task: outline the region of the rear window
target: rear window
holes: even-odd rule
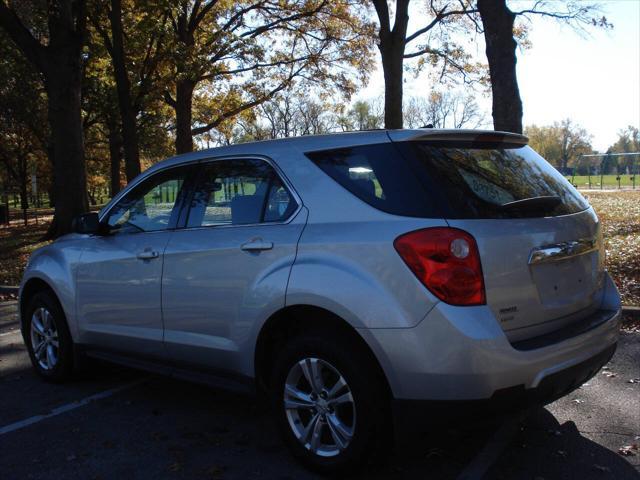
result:
[[[506,149],[504,145],[486,144],[451,145],[445,143],[438,145],[425,142],[405,142],[396,144],[403,157],[413,165],[417,173],[443,206],[445,217],[458,219],[544,217],[571,214],[587,209],[589,205],[582,195],[550,164],[528,146],[513,146]],[[557,202],[537,203],[518,202],[529,199],[545,199],[556,198]]]
[[[589,207],[588,203],[559,172],[528,146],[468,143],[399,142],[392,144],[381,144],[307,154],[317,165],[344,187],[369,204],[384,211],[400,215],[424,217],[441,217],[455,219],[489,219],[557,216],[576,213]]]

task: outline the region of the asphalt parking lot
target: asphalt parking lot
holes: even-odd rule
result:
[[[13,303],[0,303],[0,479],[109,479],[114,478],[307,479],[318,478],[297,465],[280,442],[265,408],[254,399],[217,391],[204,387],[115,367],[99,369],[92,378],[63,385],[44,384],[32,371],[20,336]],[[369,467],[360,477],[369,479],[462,478],[521,479],[543,480],[566,478],[599,479],[640,479],[640,451],[630,448],[628,457],[618,453],[619,448],[640,443],[640,333],[622,333],[618,351],[605,370],[572,394],[544,408],[535,409],[521,418],[488,425],[434,431],[416,440],[386,461]]]

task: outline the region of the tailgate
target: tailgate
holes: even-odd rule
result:
[[[461,229],[473,235],[478,245],[484,278],[487,304],[492,310],[511,342],[546,334],[591,314],[599,307],[603,268],[598,218],[586,200],[559,172],[526,144],[526,138],[498,132],[478,132],[474,137],[468,133],[446,136],[425,134],[416,139],[396,141],[397,148],[412,166],[450,226]]]
[[[510,340],[517,341],[547,333],[593,313],[599,307],[603,273],[603,252],[598,220],[592,208],[575,214],[543,218],[460,220],[447,221],[451,226],[465,230],[474,236],[479,248],[485,282],[487,304],[492,310]]]

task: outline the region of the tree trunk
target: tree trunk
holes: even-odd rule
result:
[[[54,219],[45,237],[53,238],[68,233],[71,229],[71,219],[88,210],[82,121],[81,115],[82,53],[86,31],[86,2],[83,0],[50,2],[47,14],[49,35],[47,44],[43,45],[22,22],[19,17],[4,1],[0,1],[0,26],[4,28],[26,57],[43,74],[48,100],[48,115],[54,152],[54,193],[56,202]]]
[[[54,209],[55,205],[55,187],[54,187],[56,183],[55,178],[55,156],[54,152],[53,139],[50,132],[46,148],[47,157],[51,166],[51,177],[49,186],[47,190],[48,200],[49,198],[49,207]]]
[[[112,198],[119,192],[121,187],[120,182],[120,171],[122,156],[122,142],[118,130],[117,125],[111,123],[108,127],[108,139],[110,158],[110,195]]]
[[[394,24],[392,28],[390,24],[391,15],[386,0],[372,0],[380,23],[378,48],[380,50],[385,82],[385,129],[399,129],[403,127],[403,65],[406,42],[406,35],[409,18],[408,9],[410,0],[397,0]]]
[[[176,140],[175,145],[177,154],[185,153],[193,151],[192,124],[192,106],[193,94],[195,87],[195,83],[190,80],[183,79],[176,82],[176,97],[175,101],[176,123]]]
[[[9,196],[7,184],[5,182],[4,188],[4,192],[2,200],[6,209],[6,215],[7,213],[6,221],[6,225],[10,225],[9,210],[10,205],[9,202]]]
[[[523,133],[522,120],[523,110],[518,85],[516,67],[517,60],[516,53],[517,44],[513,36],[513,28],[515,16],[506,5],[506,0],[478,0],[477,5],[482,19],[486,46],[486,54],[489,65],[493,96],[492,109],[495,130]]]
[[[385,86],[384,119],[386,129],[399,129],[403,128],[403,70],[404,38],[401,44],[391,37],[387,41],[383,42],[379,45],[383,67]]]
[[[112,56],[119,108],[122,121],[122,136],[124,152],[126,178],[129,182],[141,172],[139,156],[138,136],[137,132],[136,113],[131,100],[131,87],[126,68],[123,42],[122,11],[120,0],[111,0],[111,10],[109,15],[112,34]]]
[[[23,212],[23,220],[25,227],[28,223],[27,211],[29,207],[28,194],[28,181],[27,166],[27,162],[26,158],[20,158],[18,168],[19,168],[20,184],[20,202],[21,208]]]
[[[80,57],[62,52],[56,60],[51,62],[45,76],[45,83],[48,99],[48,115],[54,146],[54,196],[56,201],[54,219],[47,234],[48,237],[57,237],[70,231],[72,218],[88,211],[86,184],[86,170],[84,156],[83,128],[81,114],[81,89],[82,73]]]

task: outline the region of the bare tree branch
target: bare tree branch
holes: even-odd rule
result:
[[[406,38],[405,43],[407,44],[422,35],[428,32],[441,22],[446,18],[457,15],[470,15],[478,12],[478,9],[471,9],[455,10],[446,12],[446,5],[442,10],[438,11],[431,22],[424,27],[418,30]]]

